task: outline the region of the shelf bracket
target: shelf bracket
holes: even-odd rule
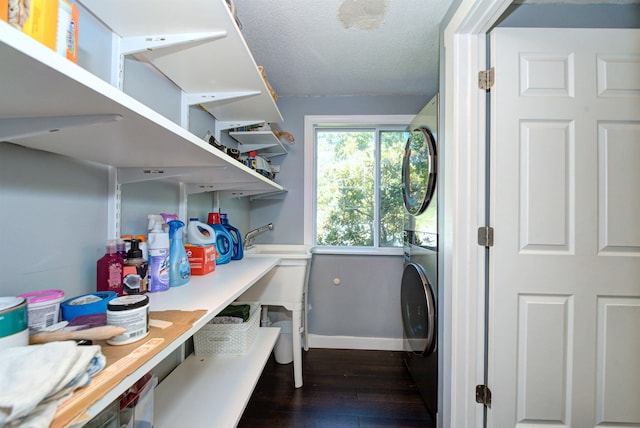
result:
[[[7,141],[55,132],[65,129],[118,121],[122,119],[122,116],[118,114],[105,114],[101,115],[63,116],[11,118],[0,119],[0,141]]]
[[[120,55],[129,55],[137,53],[187,44],[191,44],[201,42],[206,42],[227,37],[227,32],[223,30],[219,31],[164,35],[150,35],[130,37],[123,37],[120,41]]]
[[[222,121],[216,120],[215,123],[214,134],[217,139],[221,141],[221,133],[226,130],[231,129],[250,126],[257,124],[264,123],[264,120],[256,120],[234,121]]]
[[[263,120],[246,120],[244,121],[216,121],[216,130],[222,131],[230,129],[245,127],[258,124],[266,122]]]

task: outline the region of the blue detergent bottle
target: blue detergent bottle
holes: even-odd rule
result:
[[[227,230],[232,237],[233,242],[231,260],[241,260],[243,257],[243,246],[242,241],[241,234],[239,230],[233,226],[229,224],[228,217],[226,213],[220,213],[220,222]]]
[[[220,222],[220,213],[209,213],[207,224],[213,228],[216,236],[216,247],[218,254],[218,258],[216,258],[216,265],[225,264],[230,262],[233,249],[233,237]]]
[[[185,284],[190,280],[191,272],[188,257],[183,243],[182,234],[184,223],[179,220],[172,220],[168,222],[169,228],[170,226],[169,235],[171,240],[170,251],[170,279],[169,283],[170,287],[180,286]]]

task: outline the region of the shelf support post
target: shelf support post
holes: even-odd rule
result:
[[[117,168],[109,165],[108,170],[108,193],[107,216],[107,239],[116,239],[120,234],[121,212],[121,190],[119,182],[118,184],[117,172]]]

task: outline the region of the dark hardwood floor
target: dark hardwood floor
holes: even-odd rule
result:
[[[276,363],[272,355],[256,387],[239,424],[239,428],[259,427],[280,428],[292,427],[335,428],[378,428],[431,427],[433,423],[404,365],[401,352],[352,350],[312,349],[303,353],[303,388],[294,389],[292,364],[283,365]]]

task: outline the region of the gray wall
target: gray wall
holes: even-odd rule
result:
[[[107,232],[108,168],[94,163],[80,161],[42,151],[27,149],[10,143],[0,143],[0,264],[2,271],[0,278],[0,295],[5,296],[45,289],[62,289],[68,297],[95,291],[95,278],[96,260],[104,254]]]
[[[309,323],[309,333],[326,336],[342,336],[387,338],[398,339],[404,337],[400,307],[400,280],[402,276],[403,266],[402,256],[313,255],[309,289],[309,300],[311,307],[308,315]],[[341,282],[339,286],[333,284],[334,278],[339,278]]]

